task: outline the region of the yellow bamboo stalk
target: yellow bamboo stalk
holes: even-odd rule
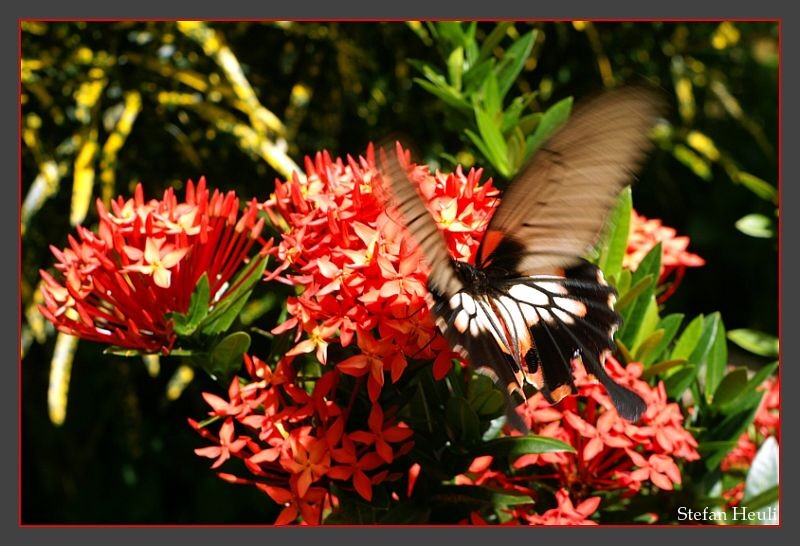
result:
[[[115,194],[115,181],[117,154],[124,144],[141,109],[141,95],[136,91],[132,91],[125,94],[123,110],[116,123],[103,146],[99,163],[103,202],[108,206]]]
[[[64,333],[59,333],[57,337],[54,352],[51,362],[48,391],[48,411],[50,420],[54,425],[59,426],[65,423],[69,384],[74,357],[78,344],[78,338]]]

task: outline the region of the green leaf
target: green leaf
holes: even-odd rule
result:
[[[519,128],[524,136],[527,131],[521,126],[520,115],[524,110],[536,96],[536,92],[531,92],[514,98],[509,107],[505,109],[501,126],[501,133],[506,134],[513,129]],[[541,115],[539,114],[530,114],[533,115]],[[523,142],[524,145],[524,137]]]
[[[484,81],[493,70],[495,63],[494,59],[489,59],[478,63],[467,70],[462,77],[462,96],[469,96],[475,93],[482,86]]]
[[[627,243],[629,235],[632,210],[632,195],[630,186],[627,186],[620,194],[606,224],[598,265],[607,277],[613,277],[619,274],[622,268],[623,260],[627,250]]]
[[[707,402],[711,402],[714,393],[721,381],[726,368],[728,364],[728,356],[725,329],[719,314],[715,313],[710,318],[714,317],[714,321],[716,324],[716,330],[714,334],[714,338],[705,359],[705,393]]]
[[[693,351],[689,356],[688,360],[693,363],[699,366],[705,366],[709,354],[714,344],[719,328],[724,330],[719,312],[715,312],[708,316],[704,320],[703,331]]]
[[[528,158],[557,131],[568,119],[570,114],[573,101],[572,96],[558,102],[552,106],[544,113],[540,122],[537,127],[535,132],[526,139],[526,154]]]
[[[465,129],[465,133],[473,143],[478,149],[483,156],[487,158],[487,159],[491,157],[491,153],[488,148],[484,141],[476,134],[469,129]]]
[[[505,403],[505,399],[501,391],[496,388],[490,378],[484,375],[475,373],[472,376],[468,386],[468,390],[467,399],[471,408],[480,416],[495,415],[503,409]]]
[[[507,159],[507,147],[503,136],[498,126],[492,116],[477,105],[474,109],[475,117],[479,132],[484,142],[489,153],[488,159],[501,175],[507,178],[510,176]]]
[[[251,339],[249,335],[245,332],[234,332],[224,338],[213,347],[209,353],[210,363],[210,372],[214,375],[220,377],[223,381],[228,379],[241,367],[244,355],[250,347]]]
[[[214,335],[225,332],[229,329],[247,302],[254,286],[261,279],[268,260],[268,256],[257,256],[251,259],[251,263],[245,265],[239,273],[230,283],[231,291],[224,294],[220,302],[216,303],[213,309],[198,327],[204,335]]]
[[[460,91],[462,86],[462,77],[464,65],[464,49],[461,47],[456,47],[450,54],[447,60],[447,64],[449,80],[451,87],[456,91]]]
[[[504,54],[495,71],[497,75],[501,99],[504,98],[521,72],[532,50],[537,33],[536,28],[529,32],[518,39]]]
[[[490,455],[497,457],[504,457],[517,458],[523,455],[558,452],[564,452],[575,453],[576,449],[564,442],[549,437],[530,435],[528,436],[510,436],[498,438],[481,444],[471,451],[471,456]]]
[[[200,324],[208,315],[210,291],[207,273],[203,273],[199,280],[192,294],[188,311],[185,315],[181,314],[173,314],[172,316],[175,332],[180,336],[189,336],[193,334]]]
[[[414,81],[424,89],[452,107],[464,112],[469,112],[472,108],[470,104],[456,91],[447,85],[436,85],[420,78],[414,78]]]
[[[653,280],[645,290],[637,297],[635,302],[622,312],[623,324],[618,335],[628,347],[633,347],[641,329],[647,312],[654,294],[656,281],[660,273],[662,249],[660,241],[648,253],[642,260],[632,277],[632,284],[635,286],[651,275]]]
[[[631,271],[627,269],[623,269],[617,277],[612,277],[609,279],[613,286],[615,287],[619,294],[623,294],[630,290],[632,282],[632,275]]]
[[[447,22],[439,22],[435,25],[437,37],[453,47],[461,46],[465,44],[466,38],[461,22],[445,21]]]
[[[651,296],[643,317],[636,337],[633,344],[632,349],[637,352],[642,342],[651,334],[654,332],[659,321],[658,306],[655,296]]]
[[[665,333],[663,329],[655,329],[642,341],[634,351],[633,357],[635,362],[643,362],[646,356],[653,352],[661,343]]]
[[[463,485],[445,485],[431,498],[432,505],[447,504],[475,505],[480,506],[509,506],[521,504],[527,504],[532,502],[530,495],[519,493],[511,493],[507,490],[495,489],[483,486]]]
[[[684,359],[688,360],[699,340],[703,332],[703,328],[704,318],[702,314],[691,321],[681,334],[677,341],[675,346],[671,352],[670,359]]]
[[[687,147],[681,144],[676,144],[672,151],[675,158],[691,170],[700,178],[707,181],[711,180],[712,176],[711,168],[708,161]]]
[[[498,114],[502,111],[502,99],[499,94],[497,78],[493,73],[489,73],[485,81],[482,89],[483,93],[483,106],[490,118],[497,118]]]
[[[762,199],[777,204],[778,202],[778,195],[777,190],[774,186],[763,180],[749,173],[739,170],[735,177],[735,180],[740,183],[757,196]]]
[[[480,439],[480,426],[479,419],[477,415],[470,406],[466,398],[455,396],[448,399],[445,405],[445,420],[450,437],[454,441],[467,444],[472,444]]]
[[[495,48],[502,40],[506,35],[510,26],[513,24],[509,22],[500,22],[495,27],[483,41],[481,45],[478,57],[478,62],[488,58],[492,55]]]
[[[664,379],[665,388],[669,397],[676,400],[680,398],[691,383],[696,378],[697,372],[697,366],[692,364],[687,364],[676,372]]]
[[[735,413],[728,414],[723,421],[708,430],[706,437],[702,438],[702,442],[736,442],[741,435],[753,421],[758,404],[758,401],[754,404],[748,406],[745,410]],[[706,456],[703,461],[707,470],[712,470],[716,469],[729,451],[725,449],[721,449]],[[764,393],[757,393],[759,402]]]
[[[750,329],[735,329],[728,332],[728,339],[740,347],[752,353],[762,356],[776,358],[779,354],[779,342],[777,337],[758,331]]]
[[[779,364],[775,361],[774,363],[764,366],[749,379],[743,389],[739,392],[735,398],[727,401],[718,401],[715,393],[713,407],[719,411],[726,414],[739,411],[743,411],[761,399],[761,393],[756,391],[762,384],[766,378],[772,375]]]
[[[661,319],[655,328],[658,330],[663,330],[664,334],[658,345],[645,355],[642,361],[645,366],[649,366],[661,357],[673,339],[679,328],[684,316],[683,314],[671,314]]]
[[[771,219],[764,215],[760,214],[748,214],[738,220],[735,224],[736,228],[743,233],[749,236],[759,238],[772,238],[775,234],[774,225]]]
[[[718,409],[740,396],[746,388],[748,382],[747,371],[745,368],[736,368],[724,376],[709,399],[713,400],[712,407]]]
[[[665,372],[686,364],[688,362],[684,359],[673,360],[663,361],[652,365],[645,369],[642,374],[642,379],[647,379],[658,376],[665,373]]]
[[[615,308],[618,312],[622,312],[638,301],[639,297],[645,292],[654,288],[654,278],[651,274],[639,279],[639,280],[625,292],[622,295],[616,303]]]

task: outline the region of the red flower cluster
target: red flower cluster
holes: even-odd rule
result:
[[[141,184],[137,186],[134,199],[112,201],[110,211],[98,200],[99,227],[96,233],[78,226],[79,240],[69,235],[69,247],[63,250],[50,247],[58,261],[55,266],[63,280],[59,281],[45,271],[41,271],[45,304],[40,310],[59,330],[82,338],[149,352],[170,350],[176,338],[168,314],[174,312],[185,313],[198,280],[203,273],[207,273],[214,305],[218,305],[236,288],[227,285],[241,265],[248,262],[250,250],[255,243],[263,253],[271,246],[260,237],[265,220],[257,219],[258,209],[255,200],[249,203],[240,218],[239,201],[232,192],[223,194],[215,190],[211,196],[202,177],[195,188],[193,181],[188,181],[185,201],[179,202],[171,188],[165,191],[162,199],[145,201]]]
[[[681,483],[681,474],[676,459],[691,461],[699,459],[696,440],[683,426],[683,416],[677,404],[668,402],[663,382],[654,387],[639,378],[643,368],[636,362],[623,367],[610,356],[606,365],[611,377],[621,384],[628,386],[644,398],[648,408],[638,424],[632,424],[620,418],[604,388],[579,365],[575,367],[577,395],[566,398],[552,407],[539,392],[517,409],[533,433],[563,441],[575,448],[577,453],[551,453],[523,455],[512,462],[516,474],[508,475],[491,468],[491,456],[477,459],[467,474],[459,477],[456,483],[488,484],[507,490],[530,493],[534,501],[537,494],[533,488],[534,484],[552,480],[559,490],[558,507],[540,515],[532,512],[529,506],[514,508],[511,513],[521,522],[563,524],[583,523],[599,506],[598,492],[618,492],[624,496],[634,495],[648,482],[661,489],[668,490]]]
[[[288,355],[315,352],[319,361],[326,364],[328,344],[335,340],[346,348],[355,338],[360,353],[335,365],[343,372],[353,376],[366,376],[370,400],[376,401],[384,383],[384,373],[389,372],[392,381],[397,381],[407,364],[406,357],[435,360],[434,374],[443,378],[451,365],[453,355],[444,339],[437,335],[424,300],[427,271],[414,241],[386,210],[385,199],[381,197],[374,150],[370,147],[365,158],[333,161],[327,153],[318,153],[313,161],[306,159],[307,181],[295,177],[284,183],[277,182],[274,195],[265,208],[275,224],[286,227],[281,243],[273,250],[283,264],[275,274],[283,273],[281,280],[300,289],[300,295],[289,299],[287,306],[291,318],[273,331],[279,333],[297,328],[297,343]],[[411,165],[408,153],[397,147],[398,158],[420,190],[432,214],[442,228],[453,256],[468,260],[477,248],[481,234],[497,202],[497,192],[489,181],[480,185],[482,170],[472,170],[466,175],[459,169],[454,173],[429,173],[426,167]],[[299,341],[304,332],[308,338]]]
[[[217,468],[232,457],[241,459],[254,478],[246,480],[227,473],[218,474],[227,481],[254,485],[265,492],[276,502],[285,506],[277,520],[277,524],[291,523],[300,515],[304,523],[320,523],[323,511],[335,501],[330,492],[332,482],[354,490],[367,501],[371,500],[373,485],[398,478],[400,474],[391,474],[387,466],[411,449],[412,430],[386,416],[379,405],[373,405],[364,428],[356,428],[350,416],[351,407],[342,409],[336,403],[341,373],[334,368],[317,379],[310,393],[300,386],[304,379],[298,377],[291,364],[291,358],[281,360],[274,371],[258,358],[245,356],[249,380],[234,379],[229,388],[227,400],[209,393],[202,395],[211,407],[212,421],[202,424],[190,419],[191,426],[214,445],[195,450],[198,455],[215,459],[212,468]],[[210,422],[222,422],[215,436],[209,429]]]
[[[411,448],[412,431],[392,416],[397,409],[376,404],[387,374],[396,382],[407,368],[406,356],[435,361],[436,375],[443,376],[452,364],[453,353],[435,330],[424,301],[426,273],[416,244],[387,212],[379,185],[374,151],[370,147],[365,158],[333,161],[326,152],[306,161],[307,178],[276,182],[274,197],[263,206],[274,225],[285,228],[280,243],[271,250],[282,264],[268,276],[297,287],[300,294],[287,302],[290,319],[272,331],[277,334],[296,329],[295,344],[273,371],[257,358],[247,359],[250,382],[232,384],[228,401],[206,394],[215,416],[223,422],[216,436],[196,422],[191,423],[215,445],[197,450],[197,454],[215,459],[214,468],[232,456],[243,460],[255,479],[244,479],[222,474],[227,480],[255,484],[277,502],[286,505],[277,522],[288,523],[300,516],[305,523],[319,522],[323,509],[337,502],[328,488],[332,481],[370,501],[374,485],[400,477],[389,466]],[[398,157],[420,189],[433,215],[444,229],[453,255],[467,258],[476,250],[480,235],[496,202],[491,182],[480,185],[481,171],[429,174],[426,168],[410,165],[408,154],[398,147]],[[303,388],[309,378],[298,376],[291,363],[299,355],[314,353],[320,363],[329,365],[329,344],[358,348],[323,371],[310,392]],[[365,385],[371,408],[367,422],[361,424],[351,411]],[[349,389],[342,386],[342,374],[358,378]]]
[[[663,302],[673,294],[682,280],[686,267],[698,267],[705,264],[703,258],[686,250],[689,244],[689,238],[685,236],[676,236],[676,230],[670,227],[663,226],[660,219],[648,219],[632,211],[629,241],[623,264],[627,268],[635,270],[641,261],[655,245],[661,242],[662,248],[661,270],[659,284],[663,283],[675,272],[675,277],[667,291],[659,297],[659,301]]]

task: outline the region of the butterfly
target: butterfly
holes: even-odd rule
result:
[[[437,326],[456,353],[480,371],[488,374],[506,390],[509,420],[517,428],[527,430],[511,404],[513,392],[525,397],[524,386],[531,385],[553,404],[576,392],[572,366],[576,358],[604,386],[620,416],[635,423],[647,408],[641,396],[613,381],[603,366],[614,345],[613,336],[622,319],[614,309],[616,291],[606,283],[599,268],[582,258],[592,245],[596,243],[618,194],[631,180],[652,145],[647,134],[663,108],[660,96],[648,88],[631,86],[608,91],[576,107],[566,124],[543,145],[507,188],[481,239],[473,265],[452,259],[441,232],[394,153],[385,153],[382,177],[392,214],[407,227],[430,269],[426,302]]]

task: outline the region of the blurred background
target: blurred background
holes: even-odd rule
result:
[[[461,86],[452,44],[465,36],[498,59],[524,40],[524,55],[519,76],[509,83],[511,94],[528,96],[525,112],[541,112],[569,95],[578,99],[619,83],[647,81],[662,88],[672,109],[655,137],[658,144],[633,190],[634,208],[692,238],[689,250],[705,258],[707,266],[689,270],[678,292],[666,302],[667,311],[692,315],[720,311],[727,329],[748,329],[777,336],[778,282],[778,202],[779,26],[774,22],[634,23],[585,22],[448,24],[404,23],[202,23],[156,22],[83,23],[23,21],[21,25],[22,205],[22,506],[24,523],[254,523],[272,520],[277,508],[258,490],[223,483],[192,451],[203,442],[186,424],[186,417],[202,418],[207,410],[199,393],[218,389],[210,379],[191,374],[174,359],[147,360],[104,355],[99,345],[60,338],[35,310],[39,269],[53,265],[49,244],[63,249],[74,226],[95,224],[94,200],[130,195],[141,181],[149,198],[204,175],[212,187],[236,190],[241,198],[267,199],[277,178],[286,179],[308,154],[327,149],[333,156],[361,155],[369,142],[403,134],[430,165],[449,170],[458,163],[480,166],[502,187],[508,182],[464,133],[471,122],[458,107],[470,99],[468,82]],[[756,366],[762,361],[731,345],[731,362]],[[255,324],[267,330],[275,324],[269,312]]]

